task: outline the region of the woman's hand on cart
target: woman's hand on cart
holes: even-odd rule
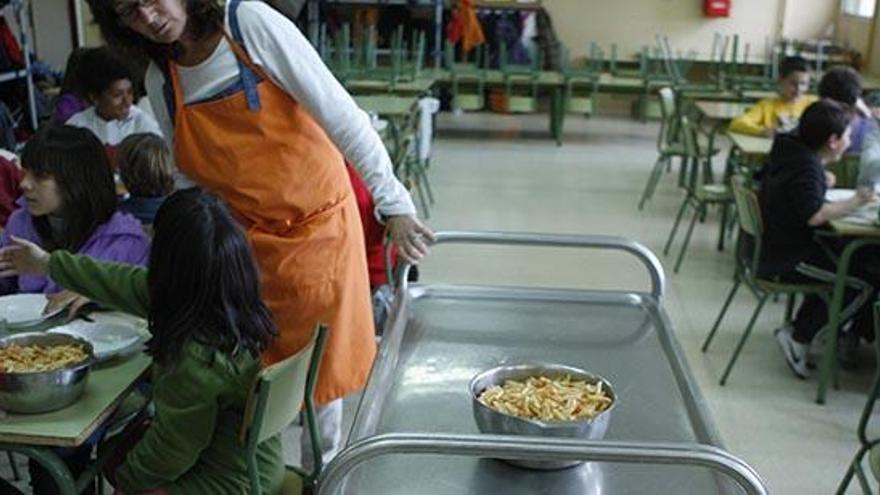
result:
[[[400,255],[409,263],[416,264],[425,256],[429,253],[429,244],[434,241],[434,236],[433,232],[413,215],[395,215],[387,218],[386,223],[392,242],[398,246]]]

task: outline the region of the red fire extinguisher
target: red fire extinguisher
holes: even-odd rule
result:
[[[731,8],[731,0],[704,0],[703,5],[704,15],[707,17],[729,17]]]

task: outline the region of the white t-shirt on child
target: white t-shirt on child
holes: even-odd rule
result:
[[[65,124],[88,129],[95,134],[105,146],[116,146],[127,136],[137,133],[152,133],[159,136],[163,135],[156,120],[137,106],[133,105],[130,109],[127,119],[107,121],[97,115],[94,105],[72,116]]]

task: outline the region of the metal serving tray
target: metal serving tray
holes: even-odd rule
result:
[[[721,442],[660,304],[664,287],[662,268],[653,254],[641,245],[617,237],[458,232],[437,234],[437,243],[457,242],[623,250],[641,259],[652,281],[652,293],[629,292],[400,284],[380,351],[358,409],[346,449],[325,469],[319,484],[320,493],[393,494],[678,494],[767,493],[758,475],[746,464],[721,449]],[[478,431],[471,412],[468,382],[475,374],[503,363],[559,362],[607,377],[619,397],[606,439],[594,442],[533,437],[484,435]],[[526,470],[498,462],[497,457],[551,460],[582,459],[592,461],[574,469],[547,472]]]

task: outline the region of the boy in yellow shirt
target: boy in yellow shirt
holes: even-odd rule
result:
[[[779,96],[762,100],[757,103],[745,113],[732,121],[729,128],[731,132],[771,137],[778,131],[787,131],[796,127],[799,117],[810,104],[816,101],[816,97],[806,95],[810,82],[810,76],[807,63],[802,57],[787,57],[780,64]]]

